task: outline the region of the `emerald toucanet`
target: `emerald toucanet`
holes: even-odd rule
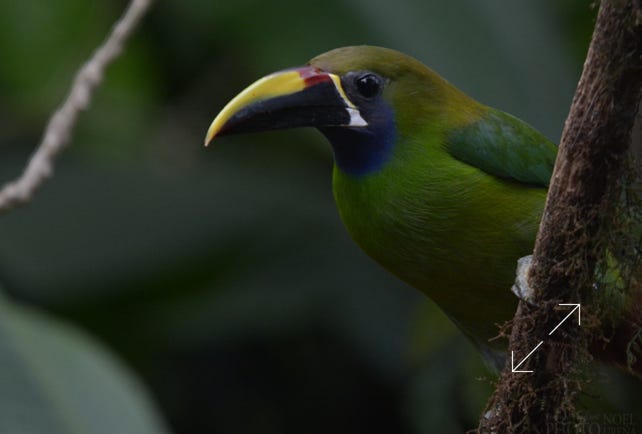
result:
[[[557,151],[557,146],[520,119],[474,101],[417,60],[393,50],[368,46],[339,48],[314,58],[306,66],[277,72],[258,80],[229,102],[211,124],[206,137],[206,146],[216,137],[234,133],[309,126],[317,128],[328,138],[334,153],[333,191],[340,215],[352,237],[368,255],[401,279],[427,294],[491,360],[499,361],[498,352],[490,339],[498,334],[497,326],[514,316],[517,300],[509,290],[514,279],[517,259],[531,253]]]

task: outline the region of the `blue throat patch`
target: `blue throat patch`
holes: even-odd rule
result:
[[[335,162],[339,169],[348,175],[360,176],[369,174],[380,170],[392,155],[392,151],[396,138],[396,130],[394,122],[394,114],[391,108],[386,104],[377,104],[376,109],[361,113],[368,123],[368,127],[363,128],[337,127],[328,127],[319,129],[331,143],[334,153]]]

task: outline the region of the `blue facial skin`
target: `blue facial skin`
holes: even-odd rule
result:
[[[329,127],[319,128],[330,142],[334,152],[335,162],[339,169],[348,175],[357,176],[368,175],[381,169],[391,156],[396,137],[396,129],[394,119],[394,113],[391,107],[380,98],[372,103],[359,108],[361,115],[368,123],[368,127]]]

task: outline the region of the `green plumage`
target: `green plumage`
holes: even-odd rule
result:
[[[511,319],[518,300],[510,291],[518,259],[532,252],[557,151],[556,146],[528,125],[514,117],[474,101],[417,60],[395,51],[376,47],[362,46],[337,49],[312,59],[307,66],[280,71],[258,80],[228,103],[212,123],[206,137],[206,144],[219,135],[241,132],[314,125],[330,140],[335,156],[333,187],[339,213],[352,237],[367,254],[398,277],[428,295],[498,367],[502,361],[496,350],[497,325]],[[615,303],[613,323],[618,334],[610,348],[596,348],[596,357],[625,367],[641,376],[642,366],[628,356],[641,353],[632,343],[639,342],[642,290],[636,290],[628,300]]]
[[[397,52],[371,47],[356,47],[331,52],[312,61],[312,65],[331,71],[348,69],[374,71],[390,80],[382,94],[395,110],[397,137],[392,156],[382,170],[362,177],[352,176],[335,167],[333,181],[335,198],[341,217],[353,238],[369,255],[387,269],[434,300],[455,323],[482,348],[497,334],[497,324],[509,319],[514,315],[517,299],[509,290],[514,279],[517,258],[531,254],[556,154],[556,146],[525,123],[505,113],[483,106],[469,98],[422,64]]]
[[[392,162],[380,172],[361,178],[350,177],[335,167],[333,181],[335,198],[342,219],[355,241],[372,257],[383,266],[411,285],[421,290],[437,303],[462,330],[481,345],[497,334],[497,324],[509,319],[514,315],[517,299],[509,290],[514,278],[517,259],[531,253],[546,195],[545,188],[494,175],[452,156],[445,140],[457,131],[445,131],[422,140],[400,141]]]
[[[361,46],[337,49],[312,59],[306,67],[274,74],[258,81],[232,101],[211,124],[206,143],[218,134],[285,126],[317,126],[329,139],[335,152],[336,162],[333,178],[334,194],[340,215],[352,237],[367,254],[401,279],[425,293],[481,348],[485,349],[498,331],[496,326],[512,317],[518,299],[509,291],[514,279],[517,258],[531,254],[556,154],[556,146],[529,126],[518,119],[474,101],[417,60],[392,50],[375,47]]]
[[[489,109],[488,113],[480,120],[462,128],[455,129],[446,137],[446,145],[449,152],[453,157],[493,175],[503,178],[508,178],[525,183],[542,186],[548,186],[558,148],[546,138],[531,127],[518,119],[501,111]]]

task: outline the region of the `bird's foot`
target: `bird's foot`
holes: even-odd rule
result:
[[[528,272],[529,272],[532,260],[532,254],[518,259],[517,264],[516,276],[514,284],[511,288],[512,292],[521,300],[535,306],[534,297],[534,293],[528,282]]]

